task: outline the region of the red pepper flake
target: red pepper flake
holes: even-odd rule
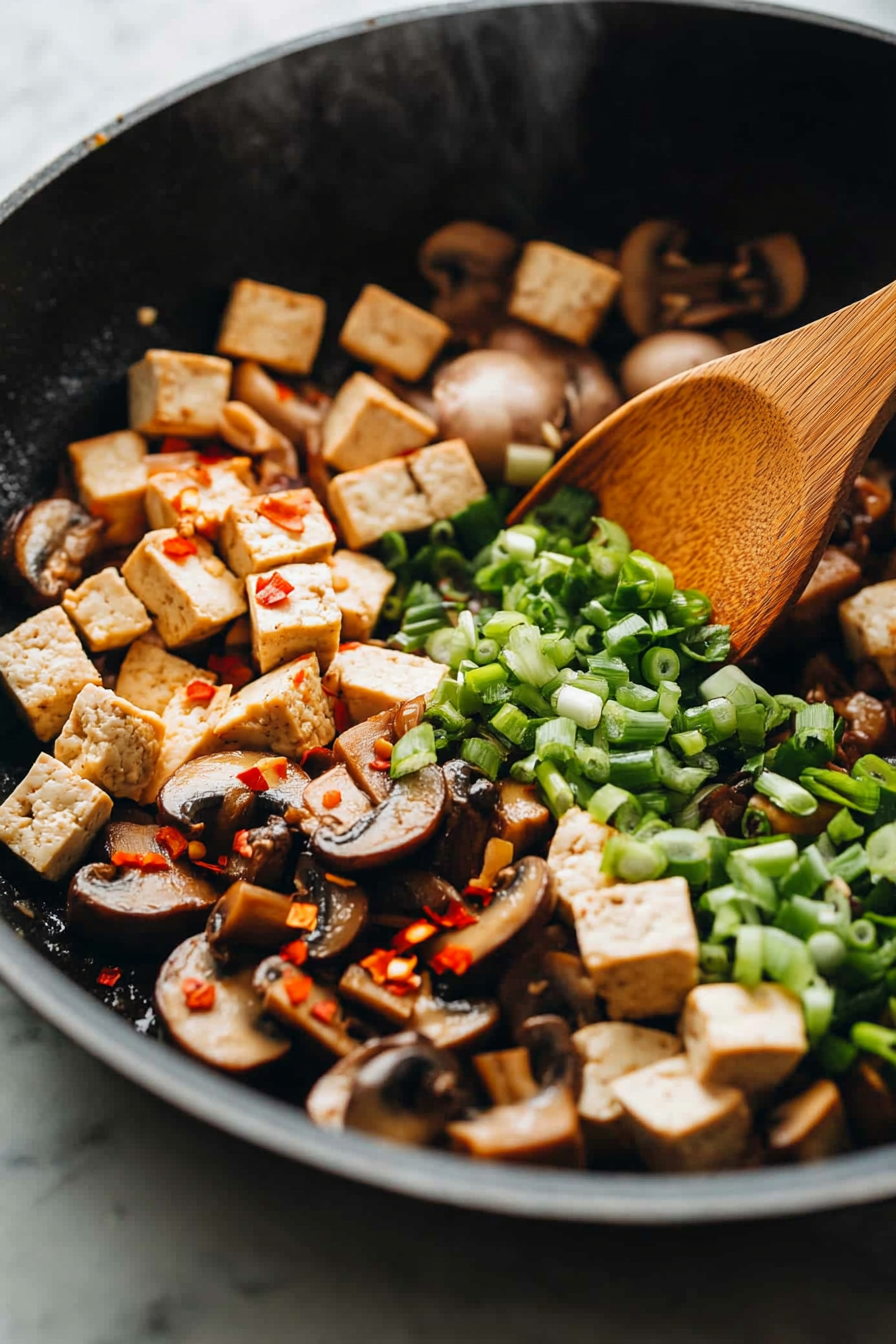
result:
[[[311,1016],[315,1018],[326,1025],[331,1025],[337,1014],[339,1005],[335,999],[330,999],[318,1002],[311,1008]]]
[[[294,590],[294,586],[277,571],[275,571],[269,575],[262,576],[256,583],[254,594],[256,603],[262,607],[269,608],[284,602]]]
[[[186,698],[197,703],[210,703],[216,692],[216,688],[213,684],[200,680],[194,680],[187,684],[185,691]]]
[[[189,440],[185,438],[173,436],[168,436],[163,439],[160,448],[161,453],[180,453],[192,450],[193,446]]]
[[[393,952],[385,949],[377,949],[368,956],[360,961],[361,967],[368,972],[377,985],[386,984],[388,968],[393,958]]]
[[[294,499],[285,499],[278,495],[263,497],[256,505],[257,512],[275,525],[286,531],[299,535],[305,531],[305,518],[313,506],[311,496]]]
[[[388,981],[385,986],[386,991],[398,997],[402,997],[419,990],[422,984],[422,977],[418,975],[413,975],[403,982],[393,981]]]
[[[351,651],[360,647],[360,641],[348,641],[339,645],[339,652]]]
[[[212,477],[206,466],[202,465],[196,465],[189,467],[187,474],[201,486],[205,488],[212,486]]]
[[[199,462],[204,465],[209,466],[217,464],[223,461],[229,461],[235,455],[222,446],[209,445],[199,456]]]
[[[107,987],[113,987],[117,984],[121,977],[121,970],[117,967],[107,966],[102,968],[97,977],[97,983]]]
[[[322,688],[331,702],[331,708],[334,716],[335,732],[337,736],[352,726],[352,720],[345,702],[338,698],[338,693],[322,684]]]
[[[140,853],[135,852],[115,851],[111,856],[111,863],[117,867],[137,868],[146,871],[159,871],[169,869],[168,860],[162,855],[151,851]]]
[[[330,809],[336,808],[342,803],[342,792],[336,789],[326,790],[322,797],[322,804],[325,808]]]
[[[298,1006],[307,1000],[313,986],[313,981],[309,976],[299,973],[284,978],[283,982],[286,995],[291,1005]]]
[[[196,554],[198,549],[196,543],[191,538],[176,536],[163,540],[162,549],[165,555],[176,560],[182,560],[191,555]]]
[[[294,390],[287,385],[279,381],[275,381],[275,385],[277,392],[278,400],[283,401],[291,400],[296,398],[296,394]]]
[[[286,778],[288,761],[285,756],[271,758],[247,769],[237,774],[236,778],[254,792],[263,792]]]
[[[324,876],[326,880],[334,884],[343,888],[353,888],[358,885],[356,882],[343,876],[329,872],[325,872]]]
[[[236,655],[232,654],[219,655],[214,653],[208,660],[209,669],[217,674],[221,679],[222,683],[229,684],[237,691],[254,679],[254,674],[251,668]]]
[[[189,977],[182,980],[181,987],[187,1007],[190,1011],[208,1011],[214,1006],[216,994],[216,987],[214,983],[197,977]]]
[[[302,685],[306,674],[305,669],[298,669],[293,676],[293,684],[296,689],[299,689]],[[306,753],[305,753],[302,758],[304,761]]]
[[[233,851],[248,859],[252,857],[254,851],[252,845],[248,843],[248,837],[249,833],[247,829],[242,829],[237,832],[234,838],[232,847]]]
[[[188,842],[177,829],[168,825],[159,829],[156,833],[155,839],[168,853],[173,860],[179,859],[187,850]]]
[[[464,890],[463,895],[480,900],[483,906],[487,908],[490,904],[494,896],[494,887],[481,883],[474,879],[470,881]]]
[[[217,874],[224,874],[227,870],[227,856],[220,856],[217,864],[199,860],[193,860],[194,865]]]
[[[440,914],[435,912],[428,906],[424,907],[425,914],[439,927],[462,929],[478,922],[478,916],[468,910],[457,900],[451,897],[445,910]]]
[[[464,975],[472,963],[472,954],[469,949],[455,945],[448,944],[441,951],[431,958],[430,964],[433,970],[438,974],[450,971],[459,976]]]
[[[281,958],[295,966],[300,966],[307,960],[308,954],[308,948],[306,943],[301,939],[296,939],[280,948],[279,954]]]
[[[293,902],[286,916],[286,922],[287,926],[312,932],[316,929],[318,921],[318,908],[314,903]]]
[[[376,772],[385,772],[390,770],[391,766],[390,761],[377,759],[373,759],[367,763],[367,768]]]
[[[417,945],[437,933],[437,925],[426,920],[420,919],[411,923],[397,933],[392,941],[392,947],[397,953],[404,953],[409,947]]]

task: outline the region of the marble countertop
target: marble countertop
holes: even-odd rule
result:
[[[646,1231],[536,1224],[436,1208],[368,1190],[282,1161],[210,1130],[148,1096],[84,1054],[0,988],[0,1344],[232,1344],[300,1338],[308,1344],[370,1340],[372,1344],[445,1344],[462,1339],[489,1344],[625,1340],[627,1344],[753,1344],[841,1344],[860,1337],[869,1344],[893,1340],[896,1303],[892,1266],[893,1204],[775,1224]],[[215,0],[40,0],[0,0],[0,197],[59,151],[133,104],[227,60],[296,34],[375,12],[375,0]],[[830,0],[811,7],[896,28],[896,0]]]

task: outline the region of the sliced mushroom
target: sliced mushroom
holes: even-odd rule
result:
[[[351,1053],[339,1059],[319,1078],[311,1089],[306,1100],[306,1108],[310,1119],[321,1128],[343,1129],[345,1113],[355,1076],[360,1066],[373,1056],[400,1045],[412,1044],[418,1039],[412,1031],[385,1037],[377,1037],[356,1046]]]
[[[496,1106],[471,1119],[451,1122],[447,1131],[452,1148],[475,1158],[529,1164],[580,1168],[584,1161],[584,1150],[575,1100],[569,1088],[558,1086],[544,1089],[531,1098],[513,1104]]]
[[[836,1084],[827,1078],[818,1081],[804,1092],[785,1102],[774,1111],[770,1118],[767,1139],[769,1155],[773,1160],[806,1162],[819,1160],[844,1151],[850,1146],[842,1100]]]
[[[279,947],[290,940],[295,934],[288,924],[287,919],[293,903],[293,897],[245,881],[240,880],[231,884],[217,902],[208,919],[206,934],[210,947],[217,958],[226,958],[236,949],[248,948],[269,951]]]
[[[626,397],[634,397],[673,376],[725,355],[727,351],[722,342],[712,335],[700,331],[671,330],[656,333],[643,339],[628,352],[620,368],[620,377]]]
[[[293,834],[286,822],[280,817],[272,814],[263,825],[248,829],[238,850],[233,850],[228,861],[228,876],[235,881],[240,880],[263,887],[276,888],[282,884],[293,848]]]
[[[376,761],[375,744],[380,738],[391,743],[395,741],[395,708],[390,708],[342,732],[333,742],[333,753],[336,761],[345,765],[353,780],[376,803],[382,802],[391,790],[391,782],[388,771],[372,768],[372,763]]]
[[[257,493],[266,494],[292,490],[306,484],[300,472],[297,451],[292,444],[288,442],[281,446],[267,449],[255,459],[254,465],[257,477]],[[308,484],[314,486],[309,474]]]
[[[66,917],[67,926],[86,938],[141,953],[166,952],[201,927],[218,897],[218,891],[185,860],[169,862],[168,869],[155,871],[106,863],[95,863],[84,866],[73,875],[68,891]]]
[[[476,342],[499,321],[505,309],[510,278],[519,248],[517,241],[506,232],[477,221],[459,220],[442,227],[429,237],[421,247],[418,258],[420,270],[436,291],[431,311],[452,326],[456,337]]]
[[[211,854],[230,854],[235,832],[250,826],[257,809],[282,816],[291,824],[299,824],[305,814],[302,805],[302,796],[309,777],[295,762],[287,762],[285,778],[264,790],[254,791],[237,777],[252,767],[277,758],[259,751],[223,751],[200,757],[185,763],[162,785],[157,802],[159,815],[163,822],[174,826],[193,839],[202,838]],[[205,835],[209,825],[210,837]]]
[[[377,915],[421,917],[426,909],[439,913],[445,910],[452,900],[459,900],[457,890],[449,883],[432,872],[424,869],[399,867],[395,869],[387,869],[380,874],[372,875],[371,896]]]
[[[313,401],[300,396],[283,384],[277,384],[256,361],[243,361],[235,367],[233,385],[233,397],[254,409],[268,423],[294,443],[302,444],[308,431],[320,426],[328,409],[329,398],[316,396]]]
[[[317,921],[314,929],[304,934],[309,956],[313,960],[325,960],[338,955],[350,946],[366,923],[368,910],[368,898],[363,888],[356,883],[326,872],[306,853],[299,857],[296,869],[294,883],[298,900],[317,906]]]
[[[499,1022],[500,1014],[497,1003],[487,999],[444,999],[433,993],[429,974],[425,971],[422,975],[423,984],[413,1003],[413,1027],[440,1048],[448,1050],[459,1050],[485,1038],[493,1031]]]
[[[101,548],[105,524],[102,519],[92,517],[78,504],[66,498],[49,498],[27,507],[10,518],[5,525],[0,543],[0,570],[20,595],[34,607],[45,607],[60,602],[66,590],[77,586],[83,577],[87,560]]]
[[[486,846],[491,835],[493,817],[499,798],[497,787],[476,767],[458,758],[445,763],[443,770],[447,793],[447,803],[444,823],[431,858],[431,870],[462,891],[471,879],[481,871]]]
[[[516,1032],[517,1043],[528,1051],[533,1074],[539,1086],[543,1088],[561,1085],[568,1088],[576,1098],[581,1090],[583,1060],[573,1042],[569,1026],[561,1017],[549,1013],[529,1018]]]
[[[175,949],[161,968],[155,987],[155,1005],[173,1039],[186,1051],[213,1066],[228,1072],[245,1072],[273,1062],[289,1052],[291,1042],[263,1016],[263,1005],[253,986],[252,968],[230,975],[221,974],[204,935],[200,934],[188,939]],[[188,998],[196,983],[213,986],[214,996],[210,1007],[189,1007]]]
[[[498,803],[492,819],[492,830],[494,835],[511,843],[516,856],[538,851],[545,845],[551,833],[552,826],[550,812],[539,800],[533,786],[506,779],[498,783]]]
[[[127,809],[127,816],[118,815],[104,827],[97,839],[95,850],[97,857],[109,862],[113,853],[120,852],[140,854],[145,853],[153,853],[167,857],[167,852],[158,839],[159,827],[140,809]],[[124,814],[125,809],[119,811]]]
[[[841,1092],[850,1129],[858,1141],[865,1146],[875,1146],[896,1140],[896,1097],[876,1064],[867,1058],[859,1058],[841,1081]]]
[[[301,1032],[329,1052],[340,1057],[350,1054],[360,1042],[351,1034],[358,1024],[345,1016],[342,1006],[332,991],[315,982],[301,970],[277,956],[267,958],[256,967],[252,981],[256,993],[262,996],[264,1010],[290,1029]],[[295,985],[301,985],[301,996],[295,992]]]
[[[892,744],[893,728],[885,705],[877,698],[859,690],[848,697],[833,702],[835,713],[843,717],[847,726],[840,743],[840,749],[844,752],[851,767],[859,756],[867,753],[886,754]]]
[[[463,949],[471,954],[471,965],[476,965],[505,946],[523,930],[533,931],[550,918],[556,899],[546,862],[537,856],[526,856],[500,875],[503,885],[496,889],[491,903],[482,909],[477,922],[462,929],[451,929],[424,944],[426,960],[430,962],[447,947]]]
[[[819,801],[815,812],[808,816],[801,817],[789,814],[761,795],[755,794],[749,798],[748,807],[751,812],[758,811],[764,814],[770,823],[772,833],[809,836],[820,835],[838,810],[836,805]]]
[[[395,1026],[407,1026],[414,1016],[415,998],[414,994],[400,995],[392,993],[386,985],[378,985],[364,968],[358,964],[352,964],[344,972],[339,982],[339,992],[346,998],[378,1017]]]
[[[459,1075],[456,1063],[448,1053],[437,1048],[423,1036],[367,1056],[356,1070],[344,1115],[345,1126],[384,1138],[417,1145],[431,1144],[441,1137],[450,1118],[458,1112],[460,1103]]]
[[[494,1106],[504,1106],[527,1100],[537,1095],[540,1089],[532,1073],[529,1051],[522,1046],[503,1050],[479,1054],[474,1057],[473,1064],[480,1080]]]
[[[311,835],[321,823],[347,829],[373,808],[369,796],[357,786],[345,765],[336,765],[329,771],[306,784],[303,795],[303,807],[306,814],[301,827]]]
[[[499,997],[506,1019],[514,1033],[530,1018],[546,1014],[558,1014],[577,1030],[598,1018],[596,995],[591,977],[578,953],[554,948],[545,939],[513,961],[500,982]]]
[[[378,867],[407,858],[431,838],[442,820],[447,798],[444,776],[438,766],[430,765],[415,773],[395,781],[388,797],[347,829],[340,830],[321,824],[311,840],[312,850],[324,865],[340,873],[349,873]]]

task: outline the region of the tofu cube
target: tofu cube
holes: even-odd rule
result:
[[[528,323],[580,346],[588,345],[600,327],[619,290],[622,278],[617,270],[582,254],[550,242],[534,241],[526,244],[517,268],[508,309],[509,316]]]
[[[170,528],[148,532],[123,564],[123,574],[129,586],[154,616],[159,633],[167,647],[186,645],[211,636],[246,610],[243,585],[214,554],[208,541],[198,535],[191,540],[196,550],[186,555],[170,554],[165,550],[166,542],[173,543],[178,534]]]
[[[322,686],[316,657],[312,654],[296,660],[255,680],[233,695],[216,725],[215,733],[221,743],[298,757],[307,748],[327,745],[335,734],[335,725],[329,699]]]
[[[217,683],[217,674],[206,671],[174,655],[148,640],[140,639],[131,646],[122,662],[115,688],[116,694],[139,708],[151,711],[161,716],[177,691],[197,679],[213,684]]]
[[[220,357],[158,349],[147,350],[144,359],[129,368],[129,416],[131,429],[148,436],[210,437],[216,434],[220,413],[229,396],[232,368],[230,361]]]
[[[145,529],[144,497],[147,479],[147,443],[140,434],[127,430],[113,433],[69,444],[68,451],[81,502],[88,512],[106,521],[105,543],[110,546],[128,545],[139,539]]]
[[[100,674],[86,655],[70,620],[60,606],[53,606],[22,623],[0,639],[0,676],[7,691],[39,740],[47,741],[56,736],[69,716],[76,697],[86,685],[101,685]]]
[[[237,358],[255,360],[284,372],[306,374],[311,371],[322,337],[326,314],[326,302],[319,297],[248,279],[241,279],[234,284],[222,324],[216,348],[220,353]]]
[[[139,800],[153,775],[159,759],[164,731],[162,720],[152,712],[140,709],[105,688],[88,685],[78,694],[68,719],[55,743],[55,757],[75,773],[115,796]]]
[[[196,449],[163,447],[165,449],[148,454],[145,463],[147,479],[160,472],[183,471],[200,465],[200,452]],[[175,443],[186,441],[175,439],[168,441]]]
[[[634,1146],[625,1110],[610,1090],[610,1084],[618,1078],[680,1053],[682,1046],[680,1039],[669,1033],[624,1022],[602,1022],[589,1025],[573,1034],[573,1042],[583,1061],[582,1089],[578,1101],[580,1122],[589,1156],[598,1161],[625,1155]]]
[[[802,1009],[797,997],[779,985],[762,983],[751,989],[731,983],[701,985],[691,991],[685,1004],[681,1027],[692,1070],[697,1078],[708,1085],[733,1086],[749,1092],[773,1089],[792,1073],[808,1049]]]
[[[422,378],[451,335],[451,328],[439,318],[377,285],[368,283],[362,290],[346,319],[339,337],[340,343],[345,350],[360,361],[382,366],[407,381],[415,382]]]
[[[743,1150],[751,1127],[751,1114],[744,1094],[736,1088],[707,1086],[697,1081],[686,1057],[678,1055],[623,1076],[610,1084],[611,1093],[622,1105],[628,1117],[636,1147],[648,1167],[659,1172],[709,1171],[736,1164]]]
[[[324,688],[343,699],[355,724],[417,696],[431,694],[449,671],[447,667],[430,659],[372,645],[359,645],[354,648],[342,648],[333,661],[324,679]]]
[[[336,476],[328,485],[328,508],[338,524],[347,545],[354,550],[360,550],[373,544],[388,531],[411,532],[430,526],[436,519],[425,496],[417,487],[404,458],[390,458],[380,463]]]
[[[200,464],[185,471],[164,472],[151,475],[147,486],[145,504],[149,524],[153,528],[178,527],[182,520],[191,521],[204,536],[215,538],[229,507],[250,501],[252,496],[251,458],[237,457],[208,465]]]
[[[350,377],[336,395],[323,426],[323,458],[328,465],[338,471],[351,470],[369,465],[427,444],[436,436],[437,426],[433,420],[401,400],[379,382],[366,374],[359,372]]]
[[[331,572],[326,563],[285,565],[265,574],[248,576],[246,583],[252,632],[253,656],[263,674],[304,654],[315,652],[320,668],[326,671],[337,652],[340,638],[341,614],[334,595]],[[271,605],[267,601],[268,595],[279,596],[278,584],[291,585],[291,589],[284,598]]]
[[[604,847],[611,836],[616,833],[614,829],[598,821],[581,808],[571,808],[560,818],[548,852],[547,861],[557,895],[557,912],[568,923],[573,923],[573,903],[576,898],[585,897],[598,890],[614,885],[614,878],[601,871]]]
[[[153,774],[143,792],[141,801],[146,804],[154,802],[163,784],[185,762],[219,749],[220,744],[214,730],[230,698],[231,690],[230,686],[214,687],[204,675],[196,679],[204,682],[213,692],[210,698],[197,698],[188,694],[186,686],[177,689],[165,707],[162,717],[164,736],[160,754]]]
[[[241,577],[270,570],[279,566],[297,563],[310,563],[327,559],[333,551],[336,539],[332,524],[311,489],[297,489],[251,499],[231,506],[225,514],[218,538],[219,548],[232,572]]]
[[[591,975],[597,993],[605,999],[609,1018],[642,1018],[679,1013],[688,994],[697,983],[699,946],[687,882],[679,876],[656,881],[616,885],[572,897],[573,917],[582,958]]]
[[[61,605],[94,653],[127,646],[151,628],[152,622],[144,606],[129,589],[118,570],[113,567],[108,567],[84,580],[75,590],[66,590]]]
[[[850,1145],[845,1113],[839,1089],[833,1081],[822,1078],[804,1092],[782,1104],[771,1114],[767,1138],[769,1154],[774,1160],[803,1162],[819,1160],[847,1150]]]
[[[889,684],[896,689],[896,580],[888,580],[865,588],[839,605],[839,619],[848,654],[854,662],[869,660],[875,661]]]
[[[341,612],[343,641],[368,641],[378,621],[384,603],[395,582],[395,575],[374,557],[345,550],[337,550],[329,561],[335,598]]]
[[[469,448],[463,440],[457,439],[432,445],[408,457],[408,467],[418,487],[424,494],[435,519],[449,518],[485,496],[487,488]]]
[[[46,753],[41,752],[28,774],[0,806],[0,841],[48,881],[59,881],[81,861],[95,836],[108,819],[112,809],[112,800],[101,790]]]

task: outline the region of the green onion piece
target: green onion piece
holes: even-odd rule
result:
[[[526,624],[515,626],[510,633],[502,655],[506,664],[521,682],[540,688],[557,676],[558,668],[542,651],[540,633],[537,627]]]
[[[667,870],[670,875],[684,877],[692,887],[704,886],[709,877],[710,855],[710,847],[708,839],[697,832],[681,828],[669,828],[658,833],[653,841],[665,854],[667,861]]]
[[[478,642],[473,652],[473,659],[480,666],[485,666],[497,659],[500,651],[500,647],[496,641],[488,638],[482,638]]]
[[[541,718],[547,718],[552,716],[554,712],[552,704],[535,688],[526,684],[522,684],[513,688],[511,699],[516,704]]]
[[[706,781],[709,775],[706,770],[691,766],[682,765],[667,748],[658,745],[654,751],[654,759],[659,781],[666,788],[687,797],[696,792]]]
[[[669,737],[671,743],[686,759],[704,751],[707,745],[705,735],[698,730],[695,729],[673,734]]]
[[[741,819],[741,835],[748,840],[754,840],[760,837],[771,835],[771,823],[766,813],[760,808],[748,806]]]
[[[875,754],[870,753],[859,758],[854,765],[852,773],[856,779],[871,779],[878,783],[881,788],[896,792],[896,767]]]
[[[771,878],[778,878],[784,875],[799,856],[796,842],[788,838],[780,838],[769,843],[739,848],[735,851],[737,859],[742,863]]]
[[[765,770],[760,774],[755,783],[757,792],[767,797],[777,806],[790,815],[801,816],[811,816],[817,809],[817,801],[807,790],[784,776]]]
[[[614,600],[618,607],[625,609],[655,607],[662,608],[671,600],[674,590],[674,579],[670,569],[644,552],[633,549],[626,558],[621,567]]]
[[[588,804],[588,811],[599,821],[608,824],[620,807],[632,800],[632,794],[626,789],[607,783],[593,794]]]
[[[581,609],[580,614],[583,621],[590,623],[599,631],[606,631],[614,622],[614,615],[597,599],[593,599]]]
[[[490,727],[516,746],[522,746],[531,722],[520,709],[509,703],[504,703],[490,721]]]
[[[722,696],[700,706],[695,706],[685,709],[680,717],[682,721],[680,730],[696,729],[704,733],[709,743],[716,744],[734,735],[737,731],[737,708]]]
[[[483,707],[482,700],[465,681],[461,680],[458,685],[458,708],[461,713],[471,718],[480,713]]]
[[[867,919],[859,919],[852,922],[846,932],[846,943],[850,950],[865,952],[873,951],[878,943],[877,930],[873,922]]]
[[[892,1065],[896,1065],[896,1031],[872,1022],[857,1022],[853,1025],[850,1035],[852,1043],[858,1050],[878,1056]]]
[[[815,980],[816,974],[814,963],[804,942],[780,929],[772,927],[764,927],[762,931],[763,937],[763,968],[769,978],[800,994]]]
[[[733,977],[736,982],[746,987],[751,988],[759,984],[762,978],[764,959],[764,943],[762,926],[742,924],[736,934]]]
[[[621,751],[610,751],[610,782],[622,788],[635,792],[655,786],[659,781],[653,750],[649,748],[641,750]]]
[[[490,687],[506,685],[508,679],[507,672],[501,663],[493,662],[483,666],[478,666],[466,672],[464,679],[464,684],[477,695],[483,695]]]
[[[810,936],[807,943],[810,954],[819,973],[824,976],[832,975],[839,969],[846,957],[847,949],[841,937],[834,930],[819,930]]]
[[[670,627],[689,627],[703,625],[711,616],[711,603],[709,598],[697,589],[675,590],[665,610]]]
[[[715,915],[710,939],[711,943],[720,943],[736,935],[743,922],[743,918],[740,906],[735,900],[723,905]]]
[[[651,643],[652,633],[646,619],[634,612],[609,628],[604,634],[605,647],[612,657],[624,657],[637,655]]]
[[[736,706],[750,706],[756,702],[756,692],[752,681],[736,665],[727,665],[704,680],[698,688],[702,700],[707,703],[719,698],[724,698]]]
[[[554,762],[549,759],[540,762],[535,771],[536,779],[544,794],[545,800],[553,816],[558,819],[575,804],[573,793],[568,783]]]
[[[682,692],[680,685],[670,681],[662,681],[659,686],[658,711],[671,721],[675,717],[678,707]]]
[[[817,845],[813,844],[804,849],[795,864],[784,874],[779,883],[780,893],[785,896],[799,896],[807,898],[813,897],[817,891],[831,880],[831,873]]]
[[[609,777],[610,766],[609,753],[605,747],[577,742],[575,750],[575,762],[577,767],[589,782],[596,785],[601,785],[606,783]]]
[[[825,981],[816,981],[802,990],[800,994],[808,1039],[813,1044],[820,1039],[828,1032],[832,1020],[834,1004],[834,991]]]
[[[503,645],[507,640],[511,632],[517,625],[526,624],[526,619],[521,612],[513,611],[502,611],[498,612],[484,624],[482,633],[486,637],[495,640],[499,645]]]
[[[461,758],[469,763],[478,767],[492,780],[496,779],[503,761],[501,753],[496,745],[490,740],[479,737],[474,737],[465,739],[461,748]]]
[[[623,659],[605,653],[602,653],[588,657],[586,661],[590,672],[605,679],[608,684],[611,693],[615,693],[621,685],[628,683],[631,679],[628,666]]]
[[[425,722],[411,729],[395,742],[390,760],[390,778],[398,779],[421,770],[425,765],[436,764],[437,758],[433,728],[431,723]]]
[[[798,749],[815,753],[821,756],[823,762],[832,759],[836,748],[834,730],[834,711],[832,705],[822,702],[805,705],[796,711],[793,738]]]
[[[731,855],[726,866],[727,874],[736,887],[738,891],[772,916],[777,913],[779,905],[779,897],[774,881],[770,876],[758,871],[747,863],[739,863],[737,853]]]
[[[828,861],[828,868],[832,875],[843,879],[846,883],[851,885],[868,870],[868,858],[865,848],[857,841]]]
[[[498,542],[512,559],[524,562],[534,560],[538,548],[534,537],[525,532],[514,529],[508,529],[499,535]]]
[[[389,569],[394,571],[407,562],[408,558],[407,544],[403,535],[396,531],[388,531],[382,537],[379,544],[379,555],[382,563]]]
[[[605,705],[603,718],[609,742],[621,746],[629,746],[656,745],[664,741],[669,731],[669,720],[657,711],[642,711],[630,709],[614,701],[610,701]]]
[[[620,524],[602,517],[597,517],[593,519],[594,527],[594,541],[601,546],[620,552],[623,556],[627,556],[631,550],[631,544],[627,534]]]
[[[587,691],[605,701],[610,698],[609,687],[605,679],[596,675],[588,673],[577,673],[572,682],[576,688]]]
[[[469,720],[447,701],[442,703],[430,705],[426,714],[427,721],[436,724],[450,736],[459,736],[463,734],[469,725]]]
[[[654,842],[638,840],[629,835],[618,834],[610,836],[604,847],[601,865],[601,871],[618,878],[624,882],[642,882],[654,880],[662,876],[667,866],[666,856]]]
[[[740,743],[747,750],[764,747],[766,737],[766,711],[763,705],[756,703],[752,705],[736,705],[736,712],[737,732]]]
[[[659,698],[659,692],[655,689],[631,682],[619,687],[616,693],[617,702],[627,708],[642,711],[652,711],[657,709]]]
[[[873,876],[896,880],[896,823],[890,823],[869,834],[865,846],[869,870]]]
[[[827,834],[834,845],[839,848],[861,837],[863,833],[863,827],[853,819],[848,809],[844,807],[840,809],[831,820],[826,829]]]
[[[437,630],[428,636],[425,643],[426,652],[434,661],[446,664],[455,672],[467,653],[467,643],[464,634],[451,626],[446,626]]]
[[[719,983],[731,980],[729,955],[726,946],[706,942],[702,942],[700,946],[699,957],[700,980],[704,983]]]
[[[655,646],[645,651],[641,663],[642,674],[647,682],[652,686],[659,687],[662,681],[676,682],[680,672],[680,660],[674,650],[667,647]]]
[[[592,730],[598,726],[601,718],[603,703],[599,697],[575,685],[568,684],[561,687],[556,700],[557,713],[571,720],[579,727],[586,730]]]
[[[559,668],[566,668],[576,656],[576,648],[574,640],[556,632],[550,632],[541,636],[541,645],[543,653]]]
[[[877,809],[880,796],[880,788],[876,781],[871,779],[855,779],[845,774],[831,770],[815,768],[808,768],[801,773],[799,783],[817,797],[866,814],[873,814]]]
[[[572,719],[564,717],[556,717],[538,726],[535,739],[535,751],[541,760],[552,760],[571,763],[575,758],[576,736],[576,724]]]
[[[492,543],[502,528],[504,521],[498,502],[493,494],[487,494],[453,516],[451,520],[455,534],[465,555],[469,557],[475,556],[485,547]]]
[[[536,771],[540,760],[534,752],[528,756],[513,763],[510,768],[510,777],[517,782],[528,784],[534,783],[536,779]]]
[[[807,942],[815,933],[833,931],[843,935],[849,923],[849,914],[844,918],[843,913],[825,900],[814,900],[803,896],[795,895],[782,903],[775,921],[776,925]]]

